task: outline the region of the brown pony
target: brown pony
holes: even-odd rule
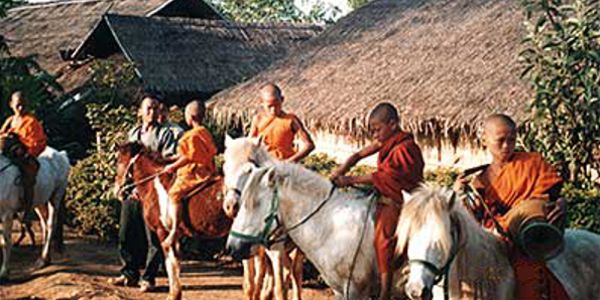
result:
[[[115,186],[119,199],[123,199],[125,192],[135,186],[136,198],[142,202],[144,221],[157,235],[162,243],[169,233],[168,224],[160,220],[166,220],[168,203],[167,193],[174,179],[172,175],[161,175],[155,178],[152,176],[161,172],[167,163],[159,154],[148,151],[142,146],[136,143],[129,143],[118,146],[117,171]],[[232,220],[226,216],[222,208],[223,202],[220,194],[223,188],[223,181],[221,177],[216,177],[205,184],[200,186],[190,192],[189,199],[184,202],[183,217],[176,232],[176,238],[184,235],[198,237],[218,238],[227,235],[230,229]],[[167,299],[182,299],[182,290],[180,282],[180,255],[177,244],[172,247],[163,247],[167,272],[169,280],[169,295]]]

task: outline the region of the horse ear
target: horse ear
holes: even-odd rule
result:
[[[280,177],[277,173],[276,169],[274,167],[270,167],[272,168],[269,168],[265,177],[267,178],[269,188],[270,187],[274,187],[277,183],[279,181]]]
[[[251,138],[252,145],[253,144],[255,146],[259,146],[261,145],[263,140],[263,136],[261,135],[257,136],[259,137]]]
[[[411,199],[412,201],[413,195],[411,193],[407,192],[404,190],[401,191],[403,200],[404,203],[408,203]]]
[[[448,205],[448,209],[451,211],[456,203],[456,198],[458,197],[456,192],[452,190],[451,191],[449,196]]]
[[[225,147],[228,148],[229,148],[232,142],[233,142],[233,138],[227,133],[225,135]]]

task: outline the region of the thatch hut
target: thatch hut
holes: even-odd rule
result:
[[[519,76],[521,68],[518,61],[520,42],[524,33],[522,11],[517,1],[493,0],[375,0],[343,18],[318,37],[302,45],[301,49],[250,80],[217,94],[211,101],[216,119],[224,123],[247,122],[258,107],[257,92],[265,82],[275,82],[283,88],[286,99],[285,108],[299,115],[316,137],[317,150],[339,157],[345,157],[365,140],[366,132],[365,114],[378,102],[391,101],[401,110],[403,127],[415,133],[424,151],[429,166],[451,166],[460,157],[459,167],[476,165],[486,159],[476,141],[477,126],[485,116],[493,112],[505,112],[520,120],[525,116],[526,99],[531,95],[527,85]]]
[[[41,66],[52,74],[57,76],[60,83],[69,91],[79,86],[88,79],[85,68],[81,68],[81,63],[74,63],[70,60],[72,55],[82,42],[99,22],[104,14],[111,12],[141,16],[173,16],[208,19],[222,19],[218,12],[209,4],[201,0],[60,0],[36,4],[28,4],[9,10],[6,18],[0,19],[0,33],[7,41],[12,54],[20,56],[34,55],[37,61]]]
[[[280,23],[274,24],[240,24],[219,20],[205,20],[185,18],[143,17],[108,14],[103,17],[102,21],[72,56],[76,59],[85,60],[89,58],[103,59],[119,55],[132,62],[145,90],[165,95],[168,101],[176,103],[194,98],[207,99],[217,92],[250,78],[266,68],[273,62],[286,56],[288,52],[300,43],[312,38],[322,31],[322,26]]]

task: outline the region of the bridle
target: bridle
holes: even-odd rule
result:
[[[433,284],[434,286],[444,280],[443,286],[444,292],[444,299],[449,300],[449,274],[451,266],[464,244],[460,244],[461,238],[461,228],[455,218],[451,217],[450,218],[451,223],[452,245],[449,256],[444,265],[440,267],[433,263],[427,260],[417,259],[408,259],[409,264],[419,264],[421,265],[435,276]],[[454,191],[451,197],[455,198],[449,201],[455,201],[456,195]]]
[[[224,189],[225,194],[231,193],[235,193],[234,194],[238,199],[241,198],[242,193],[241,189],[237,186],[231,187],[226,185],[225,184]],[[255,168],[259,168],[259,166],[257,162],[254,159],[250,158],[249,160],[248,158],[248,163],[253,164],[251,165]]]
[[[230,232],[230,236],[244,240],[254,244],[259,244],[268,248],[272,245],[285,240],[287,234],[303,225],[318,213],[331,198],[336,188],[336,187],[333,183],[327,197],[322,200],[311,213],[308,214],[295,224],[282,230],[278,230],[282,225],[279,216],[279,211],[280,199],[278,186],[274,186],[269,213],[264,220],[264,225],[261,231],[257,234],[248,234],[232,230]],[[265,176],[266,171],[259,176]]]

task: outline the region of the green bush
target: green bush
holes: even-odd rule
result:
[[[93,154],[77,163],[72,169],[69,179],[69,183],[66,196],[66,206],[68,215],[67,224],[76,229],[79,234],[89,234],[97,236],[100,240],[113,240],[118,234],[119,202],[111,193],[114,182],[114,172],[115,168],[110,159],[111,155],[104,152]]]
[[[585,190],[575,188],[572,184],[568,184],[563,188],[562,195],[568,202],[568,227],[573,228],[577,228],[589,230],[600,234],[600,189],[597,188]]]
[[[70,175],[66,198],[66,206],[69,214],[68,221],[81,234],[90,234],[95,235],[102,240],[111,240],[115,238],[118,232],[119,202],[113,194],[113,189],[116,166],[116,144],[126,139],[126,132],[135,125],[135,114],[133,110],[120,106],[115,108],[108,104],[89,104],[87,116],[91,126],[97,133],[97,137],[95,145],[90,156],[78,162],[73,168]]]

